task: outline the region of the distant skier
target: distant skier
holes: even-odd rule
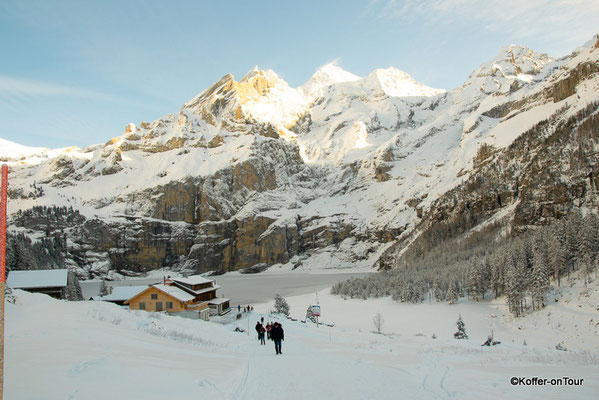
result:
[[[282,342],[284,339],[284,331],[282,327],[282,325],[277,322],[276,321],[271,329],[270,335],[273,341],[274,341],[276,354],[282,354],[282,348],[281,350]]]
[[[238,305],[238,312],[241,312],[241,307],[242,306]]]

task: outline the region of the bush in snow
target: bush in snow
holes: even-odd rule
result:
[[[562,343],[558,343],[555,347],[556,350],[565,351],[567,351],[567,347],[566,349],[564,345],[563,347],[563,341]]]
[[[274,298],[275,302],[274,307],[274,311],[277,313],[283,314],[287,316],[289,316],[290,308],[287,302],[280,294],[276,294]]]
[[[457,339],[468,339],[468,335],[466,334],[465,325],[462,319],[460,314],[459,317],[456,323],[458,331],[454,334],[454,338]]]
[[[501,343],[500,341],[495,341],[494,339],[494,335],[493,330],[490,335],[489,335],[487,339],[481,346],[494,346]]]
[[[11,288],[9,286],[5,286],[5,297],[6,301],[12,304],[15,304],[16,302],[16,298],[13,293]]]

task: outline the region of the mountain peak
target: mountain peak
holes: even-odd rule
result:
[[[300,89],[307,95],[320,95],[325,88],[333,84],[360,80],[361,78],[339,67],[336,63],[332,62],[320,67]]]
[[[411,78],[409,74],[394,67],[390,67],[386,69],[377,69],[369,74],[365,81],[366,86],[374,90],[381,90],[390,96],[397,97],[427,96],[432,96],[446,92],[445,90],[432,88],[422,84]]]
[[[313,76],[313,78],[318,78],[322,80],[325,80],[331,83],[339,83],[346,82],[355,81],[361,78],[339,67],[336,63],[332,62],[325,65],[319,68]]]
[[[260,73],[260,70],[256,64],[252,69],[245,74],[240,81],[241,82],[247,81],[253,77]]]
[[[520,77],[532,76],[537,75],[544,66],[553,60],[546,54],[536,52],[525,46],[512,44],[508,46],[501,48],[494,58],[486,63],[482,64],[476,72],[475,70],[475,76],[490,76],[511,78]]]

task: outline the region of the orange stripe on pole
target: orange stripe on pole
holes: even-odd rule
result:
[[[1,183],[0,206],[0,282],[5,282],[5,260],[6,250],[6,225],[7,203],[7,190],[8,168],[6,165],[2,165],[1,172]]]
[[[5,315],[4,311],[5,293],[5,266],[6,244],[6,225],[7,203],[7,192],[8,170],[7,165],[2,165],[1,170],[0,204],[0,304],[0,373],[0,400],[3,400],[4,388],[4,345]]]

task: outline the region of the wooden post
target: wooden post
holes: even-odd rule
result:
[[[6,165],[2,165],[1,172],[0,203],[0,337],[1,335],[0,344],[0,400],[3,400],[4,378],[4,316],[5,294],[5,276],[6,232],[7,197],[7,185],[8,169]]]

